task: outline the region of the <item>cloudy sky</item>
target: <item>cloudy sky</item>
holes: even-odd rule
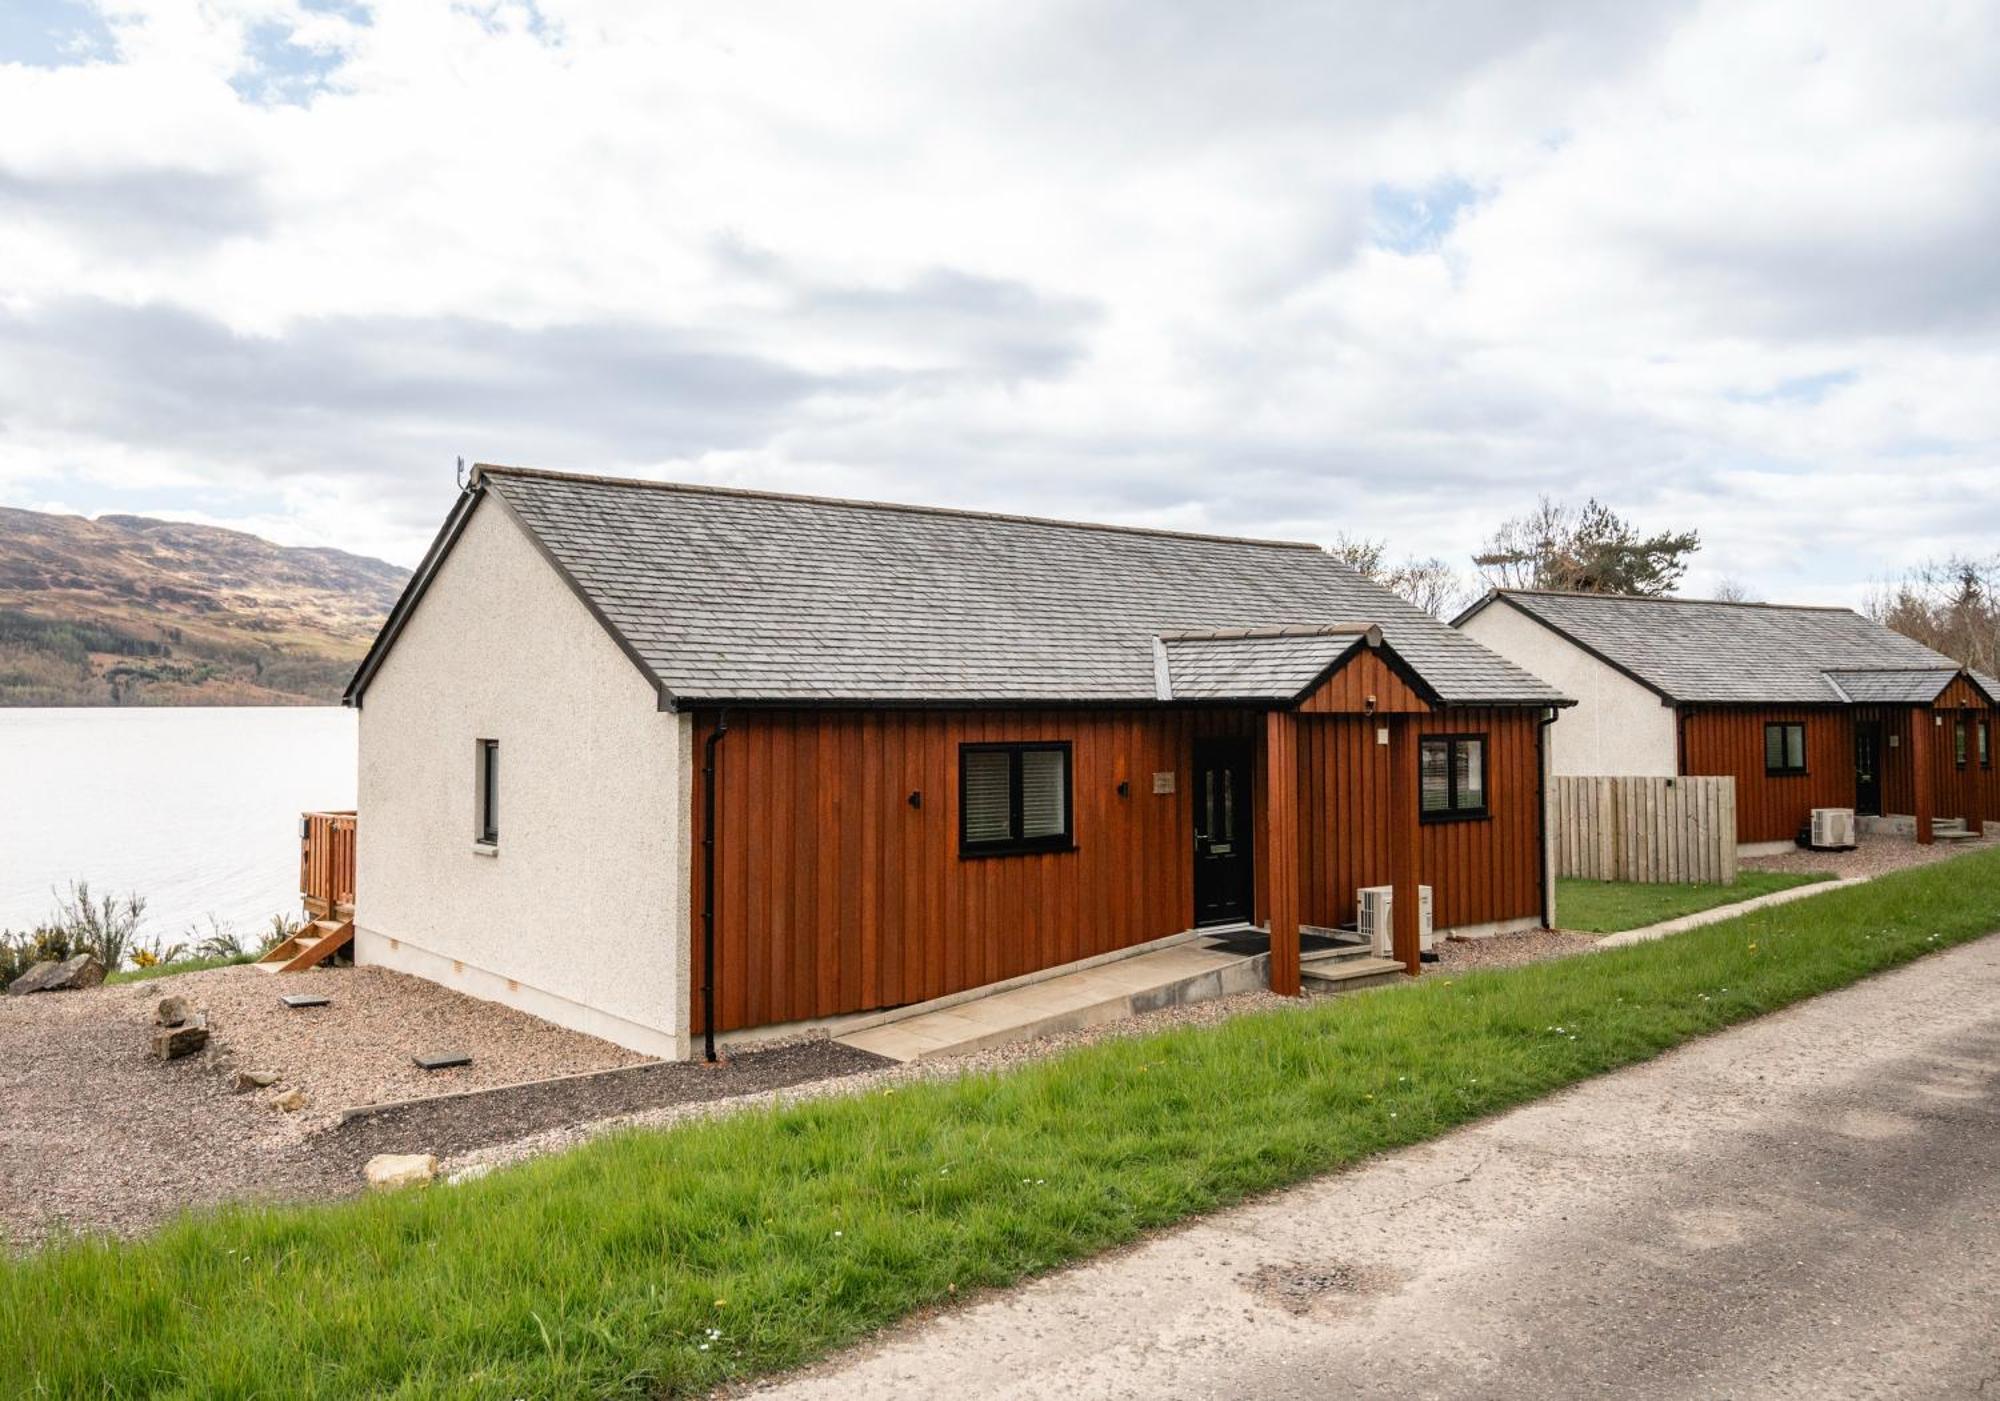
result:
[[[215,0],[7,0],[0,8],[0,504],[199,518],[413,562],[452,499],[455,457],[1317,539],[1345,530],[1456,559],[1539,494],[1600,497],[1647,527],[1699,528],[1706,543],[1690,592],[1730,576],[1765,597],[1857,602],[1871,582],[1929,555],[2000,547],[2000,7],[1987,3],[1217,3],[748,3]]]

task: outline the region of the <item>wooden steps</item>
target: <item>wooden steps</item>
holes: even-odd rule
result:
[[[303,927],[297,934],[277,945],[259,959],[256,966],[267,972],[294,972],[314,967],[345,947],[353,939],[354,927],[352,917],[336,916],[317,919]]]

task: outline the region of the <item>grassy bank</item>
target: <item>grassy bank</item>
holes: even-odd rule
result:
[[[1793,887],[1831,879],[1830,874],[1743,871],[1733,884],[1650,884],[1567,879],[1557,881],[1557,922],[1562,928],[1584,932],[1609,933],[1638,928],[1702,911],[1748,900]]]
[[[917,1308],[1070,1261],[1179,1220],[1439,1132],[2000,926],[2000,852],[1976,854],[1646,945],[1499,972],[1444,977],[1316,1006],[1100,1045],[1008,1074],[887,1091],[659,1133],[633,1133],[458,1187],[324,1208],[241,1210],[181,1222],[138,1244],[76,1243],[0,1270],[0,1374],[36,1394],[145,1396],[567,1396],[683,1394],[813,1357]]]

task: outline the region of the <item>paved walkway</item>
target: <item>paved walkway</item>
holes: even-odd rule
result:
[[[1927,959],[1413,1149],[1402,1151],[902,1331],[768,1390],[786,1398],[1522,1397],[2000,1397],[2000,936]]]
[[[1601,949],[1646,942],[1716,923],[1758,910],[1816,896],[1866,883],[1878,877],[1867,876],[1819,882],[1789,888],[1745,901],[1717,907],[1647,926],[1611,934],[1599,940],[1595,947]]]
[[[911,1016],[835,1038],[842,1044],[900,1061],[967,1052],[1022,1039],[1063,1032],[1183,1002],[1202,1000],[1263,985],[1262,964],[1251,956],[1210,948],[1207,941],[1191,941],[1003,991],[975,996],[942,1009]]]

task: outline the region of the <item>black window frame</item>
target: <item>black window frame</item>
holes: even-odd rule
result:
[[[1990,719],[1980,717],[1977,721],[1977,744],[1980,770],[1991,770],[1993,763]]]
[[[1764,725],[1764,769],[1766,777],[1800,777],[1809,775],[1809,752],[1806,735],[1806,722],[1797,720],[1767,721]],[[1787,763],[1775,768],[1770,763],[1770,737],[1773,730],[1788,731],[1796,729],[1799,733],[1799,762],[1796,768]],[[1781,760],[1789,751],[1789,747],[1781,738],[1780,749]]]
[[[481,845],[498,847],[498,816],[499,740],[490,738],[476,740],[475,783],[475,842]]]
[[[1953,717],[1953,734],[1954,766],[1956,770],[1963,771],[1967,769],[1970,756],[1970,739],[1968,717],[1962,714]]]
[[[959,856],[963,859],[1070,851],[1075,849],[1074,765],[1072,740],[1035,741],[966,742],[959,745],[958,782],[958,818]],[[1009,837],[979,841],[969,839],[967,831],[968,810],[965,801],[968,755],[997,752],[1009,754]],[[1032,751],[1062,754],[1063,829],[1060,833],[1031,837],[1020,837],[1023,820],[1022,754]]]
[[[1414,778],[1418,786],[1417,803],[1421,823],[1491,820],[1492,815],[1490,762],[1491,754],[1490,732],[1458,732],[1446,734],[1420,734],[1417,745],[1417,772]],[[1444,743],[1446,750],[1447,808],[1426,811],[1423,802],[1423,759],[1425,746]],[[1463,808],[1458,805],[1458,745],[1472,741],[1479,742],[1481,804],[1476,808]]]

